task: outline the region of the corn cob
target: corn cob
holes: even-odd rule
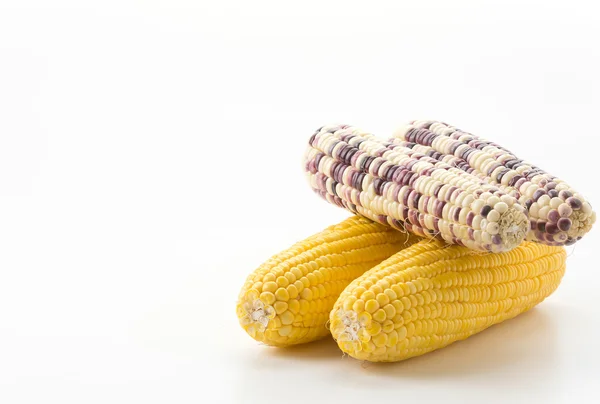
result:
[[[569,245],[574,243],[590,230],[596,218],[591,206],[584,198],[565,182],[547,173],[539,168],[516,157],[513,153],[498,145],[440,122],[432,121],[414,121],[413,123],[398,130],[395,136],[405,142],[392,140],[392,142],[451,165],[476,176],[498,187],[508,194],[515,197],[529,211],[530,229],[526,239],[552,245]]]
[[[311,137],[305,157],[305,168],[311,185],[314,191],[330,202],[381,223],[425,237],[440,237],[450,243],[484,251],[498,252],[510,250],[520,244],[529,228],[529,223],[523,207],[518,204],[514,198],[501,192],[498,188],[447,164],[415,152],[408,148],[381,141],[355,128],[342,125],[322,127]]]
[[[326,326],[332,306],[341,292],[351,281],[393,254],[417,242],[419,238],[408,233],[400,232],[358,216],[353,216],[298,243],[268,260],[248,277],[240,293],[237,305],[237,313],[240,324],[251,337],[266,344],[277,346],[285,346],[313,341],[329,334]]]
[[[566,253],[563,247],[554,247],[528,241],[509,252],[497,254],[479,254],[464,247],[444,245],[441,241],[423,240],[378,265],[355,280],[344,290],[331,312],[330,329],[341,350],[357,359],[372,361],[397,361],[424,354],[475,334],[490,326],[514,317],[541,302],[557,288],[565,270]]]

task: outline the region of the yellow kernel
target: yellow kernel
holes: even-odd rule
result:
[[[260,294],[260,300],[266,304],[268,305],[272,305],[275,301],[275,296],[273,293],[269,292],[264,292]]]
[[[389,300],[389,301],[393,301],[397,299],[397,295],[394,291],[393,289],[389,288],[384,291],[384,292],[387,296]]]
[[[307,277],[304,277],[300,278],[300,280],[305,288],[311,287],[310,286],[310,282]]]
[[[304,288],[305,288],[303,283],[299,280],[297,280],[294,284],[299,294]]]
[[[298,314],[300,309],[300,303],[298,300],[294,299],[288,302],[288,309],[294,314]]]
[[[352,310],[353,306],[353,305],[357,300],[358,299],[354,296],[350,296],[344,300],[343,305],[344,310]]]
[[[383,332],[388,333],[394,330],[394,322],[390,319],[386,320],[382,323],[382,328]]]
[[[278,285],[274,282],[272,281],[268,281],[270,282],[265,282],[263,285],[263,292],[269,292],[273,293],[278,289]]]
[[[287,291],[287,289],[281,288],[280,288],[275,292],[275,296],[277,300],[282,301],[286,301],[290,299],[289,294]]]
[[[367,331],[365,328],[361,328],[358,332],[358,339],[362,342],[366,342],[370,341],[371,337],[371,336]]]
[[[365,302],[361,299],[359,299],[355,301],[351,309],[357,313],[360,313],[364,311],[365,309]]]
[[[285,311],[287,312],[282,313],[279,318],[281,319],[281,323],[285,325],[293,324],[294,316],[290,311]]]
[[[361,345],[362,350],[366,353],[370,353],[374,351],[375,351],[376,347],[374,343],[371,341],[367,342],[362,342]]]
[[[286,302],[280,301],[276,301],[273,306],[277,314],[280,314],[284,312],[288,309],[288,305]]]
[[[366,311],[359,314],[358,318],[360,325],[365,326],[366,326],[370,325],[372,321],[372,316]]]
[[[285,337],[289,336],[291,333],[293,328],[291,325],[287,325],[278,329],[278,332],[280,336]]]
[[[373,338],[373,342],[377,347],[381,347],[385,346],[388,338],[387,334],[383,333],[380,333]]]
[[[404,292],[402,288],[398,285],[393,285],[391,288],[391,290],[395,293],[397,297],[396,297],[397,299],[402,297],[404,296]]]
[[[297,279],[295,275],[292,272],[288,272],[284,275],[287,280],[288,280],[288,284],[293,284]],[[280,286],[282,286],[281,284]]]
[[[388,333],[388,339],[386,344],[388,347],[392,347],[395,346],[398,342],[399,337],[397,332],[398,331],[394,330]]]
[[[407,336],[407,329],[404,325],[396,330],[397,332],[397,336],[399,340],[405,339]]]
[[[365,310],[370,313],[373,313],[379,309],[379,304],[376,300],[372,299],[370,300],[368,300],[365,304]]]
[[[378,309],[374,314],[373,312],[373,316],[372,316],[375,321],[381,322],[385,321],[386,317],[386,314],[384,310],[382,309]]]
[[[382,293],[381,293],[377,295],[376,299],[380,306],[381,307],[382,307],[389,303],[390,299],[389,298],[386,294]]]
[[[377,322],[372,322],[370,326],[371,327],[366,327],[368,333],[372,336],[374,336],[380,333],[382,328],[380,324]]]
[[[394,317],[396,314],[396,310],[392,304],[388,304],[383,307],[384,312],[385,310],[386,318],[390,319]]]
[[[374,299],[375,299],[375,295],[372,291],[368,290],[367,290],[360,296],[363,300],[368,301]]]
[[[409,310],[411,307],[412,306],[411,301],[408,297],[404,296],[398,301],[403,305],[404,309],[405,310]]]
[[[316,285],[318,284],[318,280],[314,273],[310,273],[306,275],[306,277],[310,283],[310,285]]]
[[[364,299],[362,296],[362,294],[366,292],[366,289],[363,287],[361,286],[359,286],[353,289],[352,294],[358,298],[363,298],[364,301]]]
[[[294,299],[299,295],[298,290],[295,285],[291,284],[292,285],[288,285],[286,289],[289,295],[290,299]]]
[[[294,281],[294,282],[299,279],[303,277],[304,276],[302,271],[299,268],[295,267],[290,270],[290,274],[291,272],[295,277],[296,278]],[[291,283],[293,282],[291,281],[290,281]]]
[[[408,323],[406,326],[406,338],[410,338],[414,335],[415,329],[415,327],[413,323]]]
[[[277,285],[279,285],[279,287],[284,288],[291,283],[290,282],[285,276],[279,276],[281,277],[277,278]]]
[[[299,313],[304,316],[305,315],[308,313],[309,309],[309,302],[306,300],[303,299],[299,301],[300,308],[299,309]]]
[[[301,294],[300,294],[303,299],[307,300],[311,300],[313,296],[312,290],[309,288],[304,288],[306,289],[302,290]]]

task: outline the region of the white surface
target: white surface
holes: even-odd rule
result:
[[[598,205],[598,118],[600,86],[600,18],[594,2],[487,2],[475,1],[395,2],[166,1],[0,1],[0,403],[234,403],[533,402],[553,403],[598,402],[600,321],[598,250],[600,230],[596,229],[574,248],[562,286],[551,298],[529,313],[441,351],[394,365],[366,365],[341,355],[331,340],[289,350],[271,349],[255,343],[238,326],[233,306],[245,276],[268,256],[346,216],[344,212],[321,201],[308,190],[299,165],[305,142],[315,128],[330,122],[352,123],[385,137],[398,125],[415,118],[441,119],[501,143],[571,183]]]

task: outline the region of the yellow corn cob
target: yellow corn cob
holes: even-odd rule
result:
[[[237,305],[237,313],[240,323],[247,333],[255,339],[269,345],[285,346],[313,341],[329,334],[326,325],[333,305],[345,287],[354,279],[397,252],[417,242],[419,237],[398,231],[363,218],[354,216],[324,230],[274,256],[253,272],[247,279],[240,293]]]
[[[436,240],[422,240],[378,265],[355,280],[344,290],[331,312],[330,329],[340,348],[354,358],[377,362],[397,361],[424,354],[475,334],[490,326],[514,317],[541,302],[557,288],[564,273],[566,257],[565,249],[526,241],[511,251],[497,254],[477,253],[464,247],[446,245]]]

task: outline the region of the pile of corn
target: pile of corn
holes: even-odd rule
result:
[[[423,354],[463,339],[528,310],[548,297],[558,286],[565,270],[566,258],[565,246],[579,241],[595,222],[595,214],[585,198],[563,181],[520,159],[503,147],[441,122],[415,121],[397,131],[392,139],[384,141],[353,127],[342,125],[323,126],[311,137],[305,154],[304,167],[312,189],[324,199],[353,213],[352,217],[304,240],[269,259],[248,277],[239,295],[237,313],[240,324],[252,338],[265,344],[282,347],[313,341],[331,334],[342,351],[355,358],[370,361],[398,361]]]

